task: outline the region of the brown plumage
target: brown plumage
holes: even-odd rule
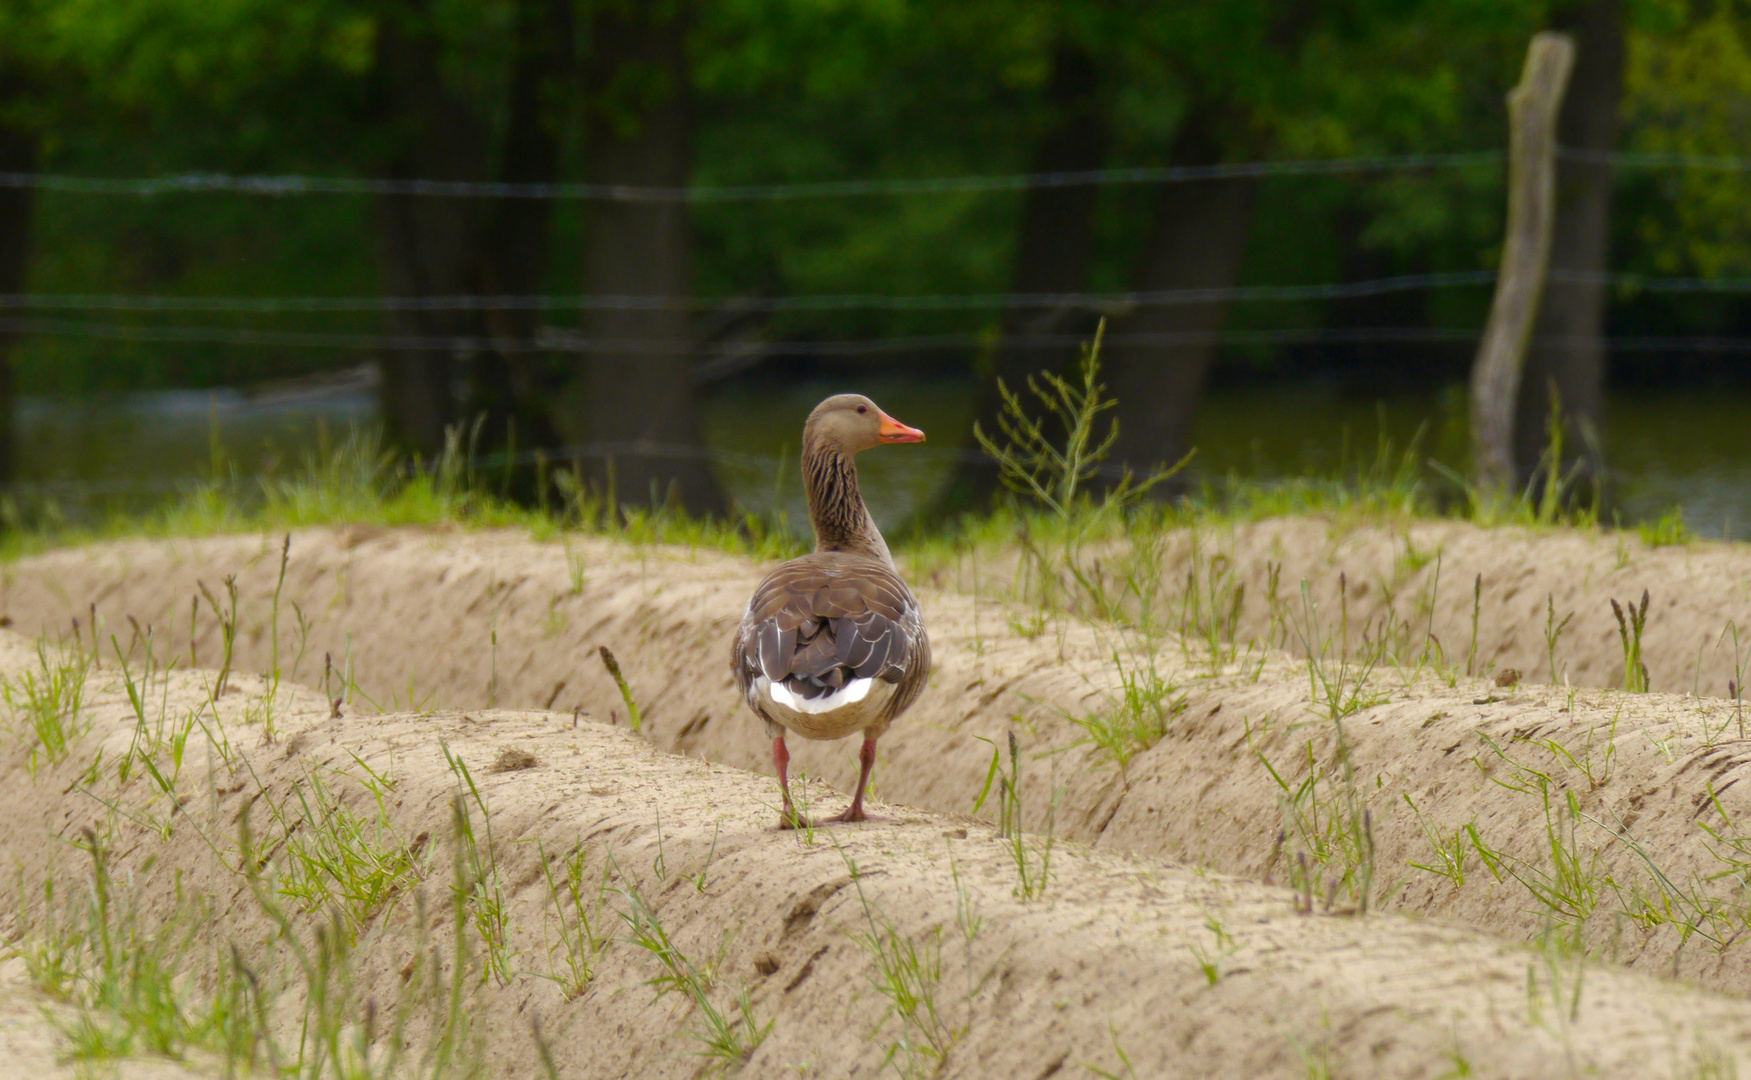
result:
[[[827,741],[863,732],[860,780],[850,808],[832,820],[865,820],[861,801],[875,757],[876,740],[922,692],[930,671],[929,645],[918,604],[899,575],[859,493],[853,455],[883,442],[922,442],[923,433],[893,420],[862,395],[836,395],[816,406],[804,427],[802,467],[817,551],[780,565],[763,580],[751,598],[735,640],[732,660],[738,683],[751,708],[766,724],[785,804],[781,829],[801,824],[788,794],[786,732]]]

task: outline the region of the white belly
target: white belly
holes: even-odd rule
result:
[[[775,685],[762,676],[755,679],[752,689],[763,707],[762,711],[788,730],[806,738],[818,740],[838,739],[875,725],[895,690],[895,685],[874,679],[853,679],[835,693],[812,699],[800,698],[781,683]]]

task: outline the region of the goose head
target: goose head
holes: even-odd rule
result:
[[[866,396],[855,394],[840,394],[824,399],[810,414],[804,426],[804,447],[831,448],[852,455],[885,443],[912,443],[925,441],[925,433],[890,417]]]

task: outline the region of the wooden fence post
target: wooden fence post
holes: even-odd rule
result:
[[[1508,96],[1510,135],[1507,224],[1492,307],[1471,375],[1470,414],[1474,483],[1483,499],[1500,501],[1518,484],[1513,449],[1514,416],[1522,371],[1547,273],[1555,208],[1555,127],[1574,57],[1573,41],[1560,33],[1542,32],[1532,38],[1521,81]]]

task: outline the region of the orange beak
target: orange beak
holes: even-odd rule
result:
[[[913,443],[925,441],[925,433],[921,430],[907,426],[883,412],[880,416],[880,425],[878,433],[879,441],[883,443]]]

